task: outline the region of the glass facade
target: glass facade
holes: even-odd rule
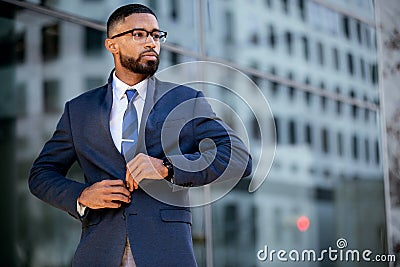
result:
[[[156,1],[140,1],[155,10],[162,30],[168,31],[168,40],[161,54],[161,70],[176,64],[196,60],[214,60],[237,68],[247,74],[257,85],[269,103],[274,117],[277,144],[275,158],[267,179],[255,193],[248,193],[249,178],[244,179],[227,195],[209,206],[193,208],[193,239],[198,266],[232,267],[237,266],[263,266],[269,263],[259,260],[256,253],[267,246],[271,250],[296,250],[337,248],[337,239],[344,238],[352,249],[368,249],[377,254],[387,253],[383,158],[380,124],[381,117],[378,84],[378,58],[372,1],[251,0],[246,2],[237,0],[197,1],[176,0]],[[2,79],[0,115],[1,183],[5,193],[0,203],[10,220],[3,223],[2,232],[6,246],[3,251],[8,251],[10,266],[69,266],[80,237],[80,224],[68,215],[38,200],[29,193],[27,182],[30,167],[45,142],[52,134],[66,101],[88,90],[105,83],[113,66],[112,58],[103,46],[105,21],[113,10],[130,1],[92,0],[66,1],[32,1],[0,1],[0,36],[1,52],[0,75]],[[249,114],[244,122],[255,164],[264,165],[258,158],[262,135],[258,122]],[[270,266],[363,266],[362,262],[325,261],[311,262],[272,262]],[[206,95],[232,105],[238,100],[220,88],[205,88]],[[250,107],[260,108],[248,87],[239,93],[250,99]],[[234,127],[236,119],[227,110],[217,114]],[[78,166],[74,166],[67,176],[82,181],[83,176]],[[220,80],[225,84],[234,84],[233,78],[220,73]],[[388,266],[386,262],[373,266]]]

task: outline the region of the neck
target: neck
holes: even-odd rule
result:
[[[124,68],[120,67],[121,68],[116,67],[115,72],[116,75],[121,81],[130,86],[132,86],[144,80],[149,76],[145,74],[134,73]]]

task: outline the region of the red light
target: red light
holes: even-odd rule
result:
[[[297,220],[297,227],[299,231],[303,232],[307,231],[310,225],[310,221],[308,217],[306,216],[300,216]]]

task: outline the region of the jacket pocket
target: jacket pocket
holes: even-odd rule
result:
[[[192,216],[190,211],[189,210],[179,209],[162,209],[164,210],[160,210],[160,212],[161,218],[163,222],[180,222],[187,223],[191,225],[192,223]]]
[[[100,212],[95,210],[90,210],[90,208],[87,212],[87,214],[83,217],[82,222],[82,228],[86,228],[91,226],[99,224],[101,220],[102,216]]]

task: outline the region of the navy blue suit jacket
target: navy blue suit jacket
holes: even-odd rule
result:
[[[51,139],[47,142],[32,167],[29,180],[30,189],[33,194],[44,201],[70,214],[82,222],[82,235],[73,260],[73,266],[119,266],[123,255],[126,237],[128,235],[133,255],[137,266],[197,266],[194,256],[191,237],[191,211],[187,207],[167,204],[157,200],[141,189],[133,191],[130,204],[117,209],[88,210],[85,216],[80,217],[76,208],[77,198],[87,186],[105,179],[125,179],[126,165],[124,159],[115,146],[110,131],[110,115],[112,104],[112,74],[107,85],[87,92],[66,103],[64,112]],[[174,183],[187,186],[195,186],[207,184],[218,178],[226,169],[233,149],[241,151],[244,159],[233,163],[243,172],[238,171],[243,178],[251,173],[251,158],[242,142],[214,113],[201,92],[185,86],[181,86],[159,81],[153,77],[149,79],[146,99],[139,134],[139,141],[137,152],[161,159],[167,155],[171,157],[174,165],[180,165],[180,161],[189,160],[198,163],[204,151],[199,148],[200,142],[205,138],[210,138],[215,144],[216,155],[204,170],[192,172],[187,169],[174,167]],[[85,184],[66,178],[67,171],[76,160],[84,172]],[[176,140],[164,140],[161,146],[162,128],[171,129],[183,126]],[[185,112],[178,112],[173,116],[167,117],[180,103],[190,103],[184,108]],[[174,157],[177,152],[183,155]]]

